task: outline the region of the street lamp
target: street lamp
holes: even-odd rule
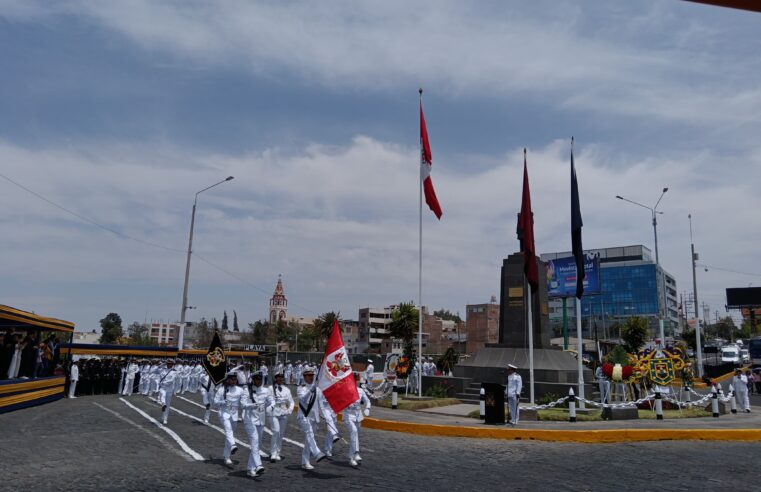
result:
[[[701,336],[701,331],[699,318],[696,276],[696,263],[699,258],[695,250],[693,239],[691,214],[688,214],[690,229],[692,264],[693,288],[693,299],[695,310],[696,349],[698,376],[702,378],[703,374],[703,362]]]
[[[201,193],[228,181],[230,181],[235,178],[232,175],[223,180],[212,185],[197,192],[195,195],[192,211],[187,258],[181,312],[179,336],[178,337],[178,349],[182,350],[184,342],[184,338],[186,311],[191,308],[187,303],[190,262],[191,260],[192,247],[194,224],[198,195]]]
[[[616,198],[639,206],[651,211],[652,217],[652,223],[654,231],[654,236],[656,259],[656,279],[659,272],[661,273],[663,280],[662,290],[663,292],[663,306],[659,308],[658,312],[659,324],[659,329],[661,342],[665,345],[664,320],[664,311],[666,308],[666,297],[665,274],[660,271],[657,232],[657,214],[663,214],[663,212],[658,211],[657,208],[664,195],[668,191],[668,187],[664,187],[660,196],[654,207],[650,207],[618,195],[617,194]]]

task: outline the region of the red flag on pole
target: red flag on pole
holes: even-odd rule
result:
[[[324,396],[329,403],[334,412],[338,413],[359,399],[357,388],[353,376],[352,368],[343,342],[338,321],[334,319],[334,324],[326,347],[325,354],[319,372],[317,386],[321,389]]]
[[[442,215],[442,211],[434,190],[430,174],[432,163],[432,156],[428,136],[426,124],[422,107],[422,99],[420,102],[420,128],[421,150],[421,179],[423,183],[423,187],[426,203],[439,220]]]
[[[521,209],[518,220],[517,230],[519,239],[521,243],[521,249],[524,255],[524,272],[532,291],[536,291],[538,287],[538,271],[535,256],[535,248],[533,226],[533,215],[531,207],[529,180],[527,172],[526,157],[526,151],[524,148],[524,165],[523,184]]]

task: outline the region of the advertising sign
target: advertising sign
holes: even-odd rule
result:
[[[560,258],[546,261],[546,272],[548,297],[574,297],[576,292],[576,266],[574,257]],[[584,295],[599,295],[601,292],[600,273],[600,262],[598,254],[592,255],[584,254],[584,262],[585,278],[583,279],[584,291]]]

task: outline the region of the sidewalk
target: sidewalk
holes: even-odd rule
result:
[[[615,442],[665,440],[722,440],[761,441],[761,408],[755,407],[753,413],[726,414],[719,417],[673,419],[657,420],[653,419],[582,422],[550,422],[521,420],[518,426],[505,426],[485,425],[482,420],[465,417],[470,411],[478,409],[478,405],[461,404],[418,411],[394,410],[374,406],[372,418],[365,419],[362,427],[424,435],[462,437],[583,442]]]

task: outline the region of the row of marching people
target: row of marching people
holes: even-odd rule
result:
[[[288,420],[296,405],[290,390],[285,384],[285,378],[282,372],[276,373],[274,384],[270,387],[264,385],[262,372],[253,373],[249,384],[239,384],[239,372],[234,370],[228,372],[222,387],[217,389],[212,402],[219,412],[219,417],[225,433],[225,442],[223,452],[225,464],[229,466],[233,464],[231,457],[236,451],[234,433],[241,416],[248,436],[251,451],[247,466],[247,474],[251,477],[260,476],[264,471],[261,458],[262,437],[267,416],[270,416],[272,435],[269,457],[271,463],[282,461],[282,443]],[[336,415],[314,381],[314,369],[306,368],[302,375],[304,380],[297,390],[298,412],[297,420],[304,436],[301,466],[305,471],[314,469],[311,460],[317,463],[332,455],[333,444],[340,440]],[[351,466],[357,467],[362,458],[359,454],[359,429],[362,418],[369,415],[371,402],[362,389],[358,387],[359,399],[343,411],[343,420],[349,435],[348,460]],[[326,422],[327,432],[324,451],[321,451],[315,440],[315,429],[322,419]]]

